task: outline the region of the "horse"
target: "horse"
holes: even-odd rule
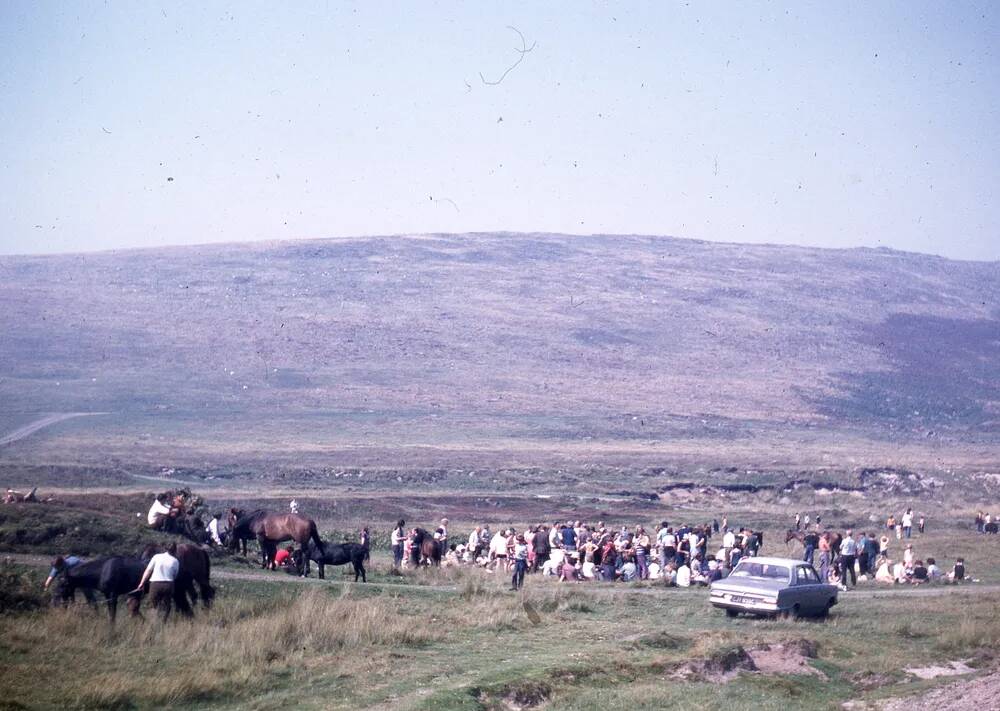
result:
[[[179,562],[179,568],[174,587],[174,603],[180,613],[186,616],[193,616],[192,605],[196,605],[200,595],[202,604],[205,609],[210,608],[216,592],[210,581],[211,564],[209,554],[200,547],[187,544],[178,544],[175,556]],[[142,559],[147,562],[155,554],[164,550],[152,543],[143,552]]]
[[[110,622],[114,623],[116,619],[118,596],[129,595],[127,603],[132,616],[138,616],[142,594],[130,595],[138,586],[147,563],[140,559],[122,556],[112,556],[81,563],[63,571],[60,593],[63,601],[72,600],[77,589],[81,590],[89,602],[96,606],[97,602],[94,597],[94,591],[100,592],[104,597],[107,604]]]
[[[367,582],[364,564],[368,551],[367,547],[362,543],[349,542],[340,544],[327,544],[324,551],[320,551],[311,540],[304,549],[304,560],[297,566],[308,574],[311,561],[318,564],[319,571],[318,575],[320,579],[325,579],[325,565],[337,566],[351,563],[354,569],[356,582],[361,578],[362,582]]]
[[[410,535],[411,543],[410,562],[415,567],[425,563],[432,564],[439,567],[442,555],[439,541],[435,540],[432,534],[424,529],[420,528],[414,528]]]
[[[230,549],[234,551],[243,540],[245,553],[245,541],[254,538],[259,542],[262,554],[262,567],[274,569],[274,557],[278,543],[291,540],[298,544],[300,550],[310,541],[314,541],[320,551],[324,551],[324,545],[319,536],[315,521],[296,514],[282,514],[270,513],[262,509],[237,517],[237,509],[230,512],[231,535],[230,540]]]

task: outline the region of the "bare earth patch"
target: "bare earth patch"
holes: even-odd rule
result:
[[[747,650],[740,646],[718,651],[707,658],[688,662],[675,669],[671,675],[674,679],[719,683],[734,680],[741,672],[758,673],[772,675],[786,675],[807,674],[824,677],[823,673],[808,664],[808,660],[816,657],[816,644],[809,640],[801,639],[794,641],[770,645],[764,645]]]
[[[934,665],[923,667],[906,668],[905,671],[921,679],[931,679],[943,676],[956,676],[974,673],[976,670],[968,666],[963,660],[949,662],[947,666],[941,665]]]
[[[967,709],[988,709],[997,708],[998,699],[1000,699],[1000,669],[982,677],[955,682],[921,694],[919,698],[907,697],[889,700],[879,706],[880,711],[963,711]]]

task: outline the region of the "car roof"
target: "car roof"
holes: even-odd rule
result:
[[[791,567],[797,565],[809,565],[808,562],[799,559],[770,557],[742,557],[739,562],[751,562],[769,565],[779,565]]]

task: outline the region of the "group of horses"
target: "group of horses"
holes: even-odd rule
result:
[[[106,604],[111,622],[115,622],[119,596],[126,596],[128,609],[133,616],[139,616],[142,594],[136,591],[151,557],[163,550],[159,546],[149,545],[139,557],[127,556],[109,556],[81,563],[61,570],[53,598],[53,603],[64,605],[72,603],[75,599],[75,593],[79,590],[90,604],[95,606],[100,602]],[[187,617],[193,615],[193,607],[200,598],[205,608],[209,608],[216,593],[210,582],[211,563],[208,553],[198,546],[187,544],[178,544],[176,554],[180,567],[175,581],[173,602],[179,612]],[[103,600],[97,600],[97,593],[103,596]]]
[[[316,524],[312,519],[293,513],[273,513],[260,509],[248,512],[232,507],[228,515],[228,530],[226,534],[226,544],[233,553],[240,550],[246,558],[248,541],[256,540],[260,548],[263,568],[275,569],[275,557],[280,543],[291,541],[298,546],[292,556],[293,570],[304,577],[310,575],[310,562],[318,563],[319,579],[325,579],[325,565],[339,566],[349,563],[353,565],[356,583],[359,579],[366,583],[366,572],[364,564],[369,555],[369,543],[366,533],[360,543],[347,542],[338,544],[324,543],[319,536]]]

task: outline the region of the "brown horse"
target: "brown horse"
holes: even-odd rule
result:
[[[296,543],[300,552],[311,539],[322,554],[324,545],[319,536],[315,521],[296,514],[284,514],[270,513],[264,510],[257,510],[245,515],[233,508],[230,513],[230,537],[229,546],[234,552],[242,541],[245,555],[247,539],[256,539],[260,545],[262,556],[262,567],[274,569],[274,557],[277,551],[277,544],[291,540]]]
[[[440,543],[434,539],[432,534],[424,529],[420,528],[416,528],[412,530],[410,537],[411,541],[411,563],[414,567],[424,564],[440,565],[442,554]]]

